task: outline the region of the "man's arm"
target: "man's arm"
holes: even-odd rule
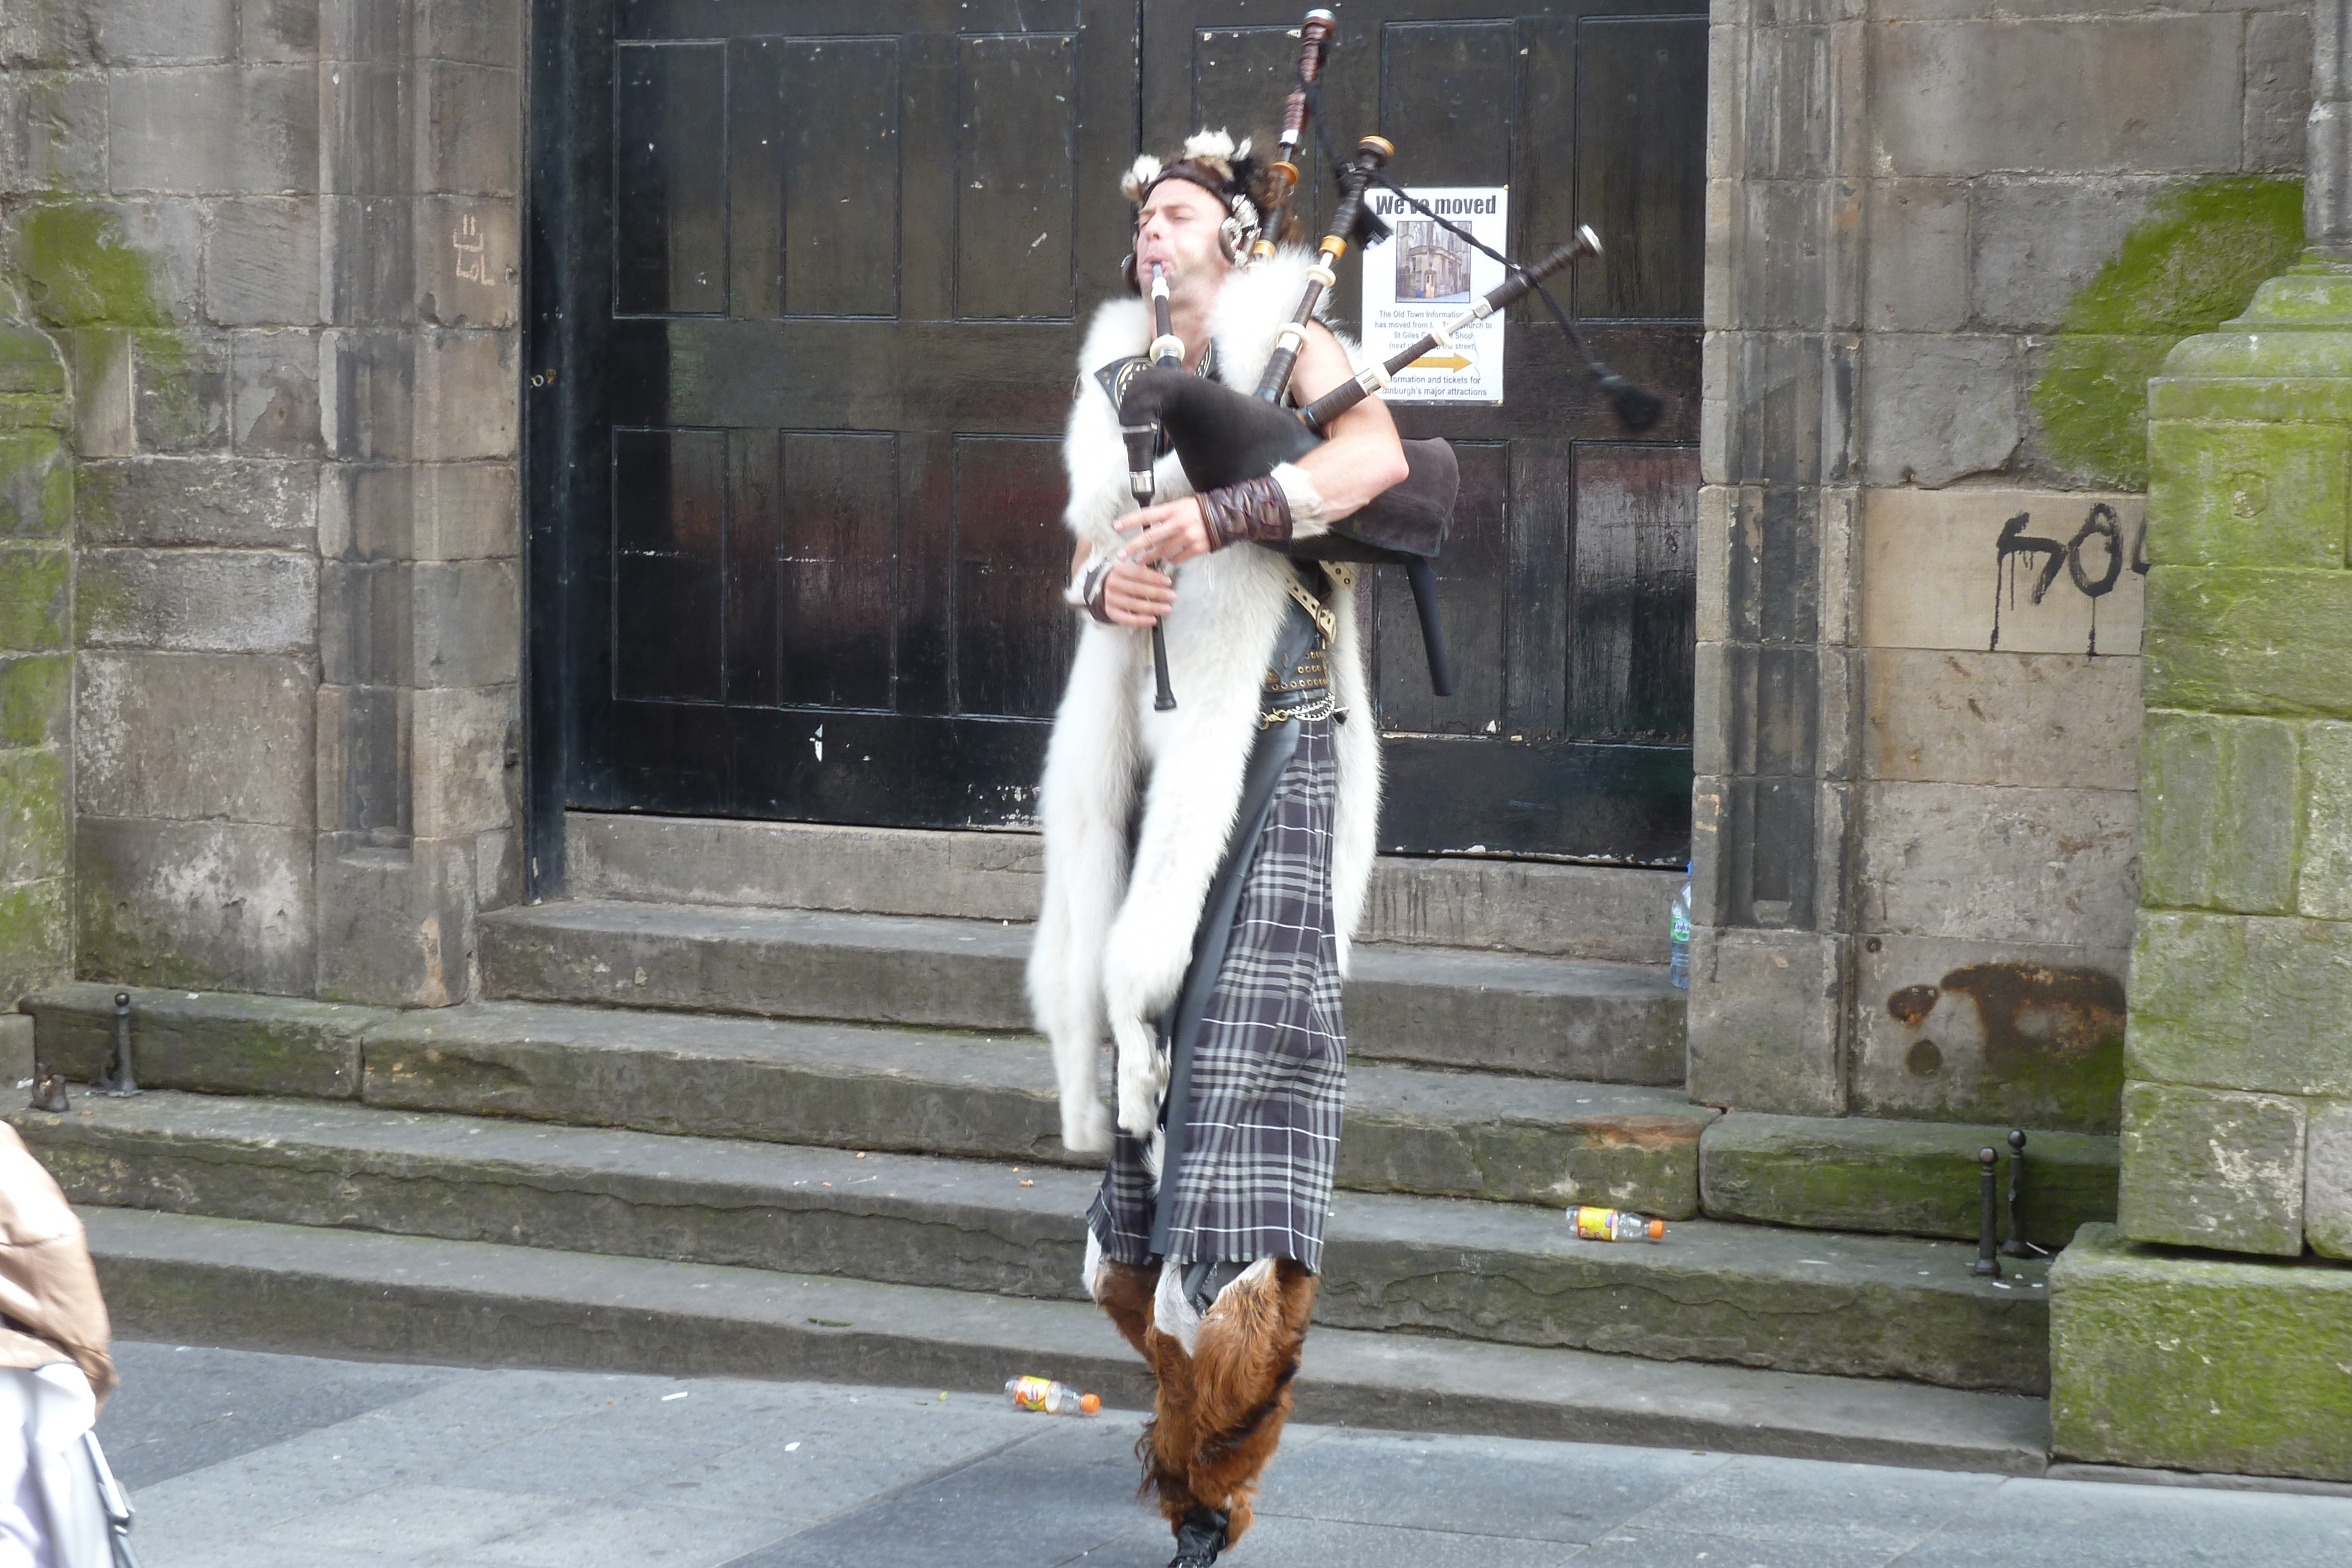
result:
[[[1330,423],[1324,443],[1297,463],[1320,495],[1322,521],[1327,525],[1352,514],[1407,476],[1407,464],[1391,417],[1379,398],[1369,396]],[[1139,601],[1148,595],[1152,604],[1173,603],[1172,585],[1163,592],[1146,582],[1131,569],[1157,562],[1179,562],[1209,553],[1213,546],[1197,498],[1187,497],[1133,512],[1120,521],[1121,530],[1139,529],[1120,551],[1127,562],[1111,576],[1116,609],[1130,589]],[[1311,324],[1292,377],[1295,397],[1302,405],[1349,379],[1353,371],[1337,339],[1319,324]],[[1150,618],[1148,607],[1139,602],[1135,608]]]

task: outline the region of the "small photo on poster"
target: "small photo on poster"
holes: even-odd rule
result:
[[[1365,248],[1362,257],[1363,347],[1369,358],[1385,362],[1435,329],[1447,332],[1448,340],[1427,350],[1397,373],[1383,397],[1392,403],[1501,403],[1504,400],[1505,323],[1499,315],[1451,330],[1475,300],[1504,281],[1504,267],[1441,223],[1417,211],[1391,192],[1375,190],[1366,196],[1370,208],[1392,229],[1389,240]],[[1507,187],[1413,187],[1412,196],[1487,246],[1502,252],[1508,231]]]

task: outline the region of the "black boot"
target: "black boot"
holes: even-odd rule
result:
[[[1175,1531],[1176,1554],[1168,1568],[1211,1568],[1226,1544],[1227,1512],[1196,1505],[1186,1515]]]

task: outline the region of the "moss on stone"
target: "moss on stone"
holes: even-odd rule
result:
[[[0,887],[0,1001],[9,1001],[61,978],[70,968],[71,950],[67,882],[60,877]]]
[[[44,323],[55,327],[115,326],[145,329],[171,328],[154,277],[154,261],[125,240],[119,214],[106,207],[90,204],[49,202],[28,205],[17,222],[15,248],[16,269],[26,283],[30,306]]]
[[[63,541],[70,533],[74,498],[74,478],[71,462],[59,434],[50,430],[36,430],[0,434],[0,535]]]
[[[0,659],[0,746],[38,745],[63,739],[72,677],[72,660],[70,654],[54,653]]]
[[[68,835],[63,758],[56,748],[41,747],[0,750],[0,882],[31,881],[65,874],[68,868]]]
[[[2212,1255],[2127,1244],[2113,1226],[2087,1226],[2058,1260],[2051,1274],[2053,1447],[2062,1458],[2193,1470],[2352,1479],[2352,1269],[2318,1260],[2222,1260]]]
[[[2070,303],[2032,398],[2053,457],[2086,481],[2137,489],[2147,485],[2147,381],[2158,372],[2170,348],[2185,337],[2210,330],[2244,309],[2261,283],[2291,266],[2303,242],[2302,183],[2288,179],[2231,178],[2201,183],[2161,196],[2105,267]]]
[[[0,549],[0,649],[29,651],[66,647],[71,562],[64,548],[43,546]]]

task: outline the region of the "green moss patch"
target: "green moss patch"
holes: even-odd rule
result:
[[[2260,283],[2290,267],[2303,244],[2302,182],[2284,179],[2233,178],[2200,184],[2159,197],[2115,256],[2070,304],[2032,399],[2053,457],[2086,481],[2137,490],[2147,486],[2147,382],[2159,371],[2166,355],[2182,338],[2211,330],[2244,309]]]

